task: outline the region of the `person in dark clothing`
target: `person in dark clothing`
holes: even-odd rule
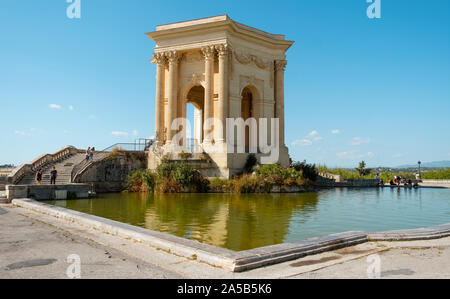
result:
[[[37,185],[41,185],[42,179],[43,174],[42,169],[39,169],[36,174],[35,180],[36,178],[36,183]]]
[[[56,168],[54,167],[53,167],[51,172],[50,173],[50,183],[51,185],[55,185],[56,184],[57,172]]]

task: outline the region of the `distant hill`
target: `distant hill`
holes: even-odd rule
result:
[[[421,167],[426,168],[450,168],[450,161],[435,161],[433,162],[423,162],[421,165]],[[403,165],[395,167],[396,168],[417,168],[418,166],[418,164],[411,164],[409,165]]]

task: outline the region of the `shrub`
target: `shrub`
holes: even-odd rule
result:
[[[193,180],[194,173],[193,175],[194,170],[185,162],[177,162],[172,164],[175,166],[171,175],[173,180],[177,183],[183,186],[190,186]]]
[[[161,180],[164,178],[170,178],[175,169],[175,163],[167,158],[165,156],[161,161],[156,170],[156,173],[159,180]]]
[[[149,191],[149,189],[145,183],[143,178],[145,170],[137,170],[129,175],[126,186],[127,191],[132,192],[145,192]]]
[[[255,173],[259,176],[261,176],[265,178],[268,178],[272,176],[278,176],[282,179],[284,180],[289,178],[290,176],[288,170],[280,165],[276,164],[266,164],[268,165],[263,165],[257,168],[255,168]]]
[[[203,177],[201,173],[193,168],[185,161],[172,161],[164,157],[160,164],[156,170],[156,183],[158,186],[158,190],[163,193],[171,193],[182,192],[186,188],[192,188],[192,192],[204,192],[208,191],[210,181]]]
[[[192,157],[192,153],[185,153],[183,150],[182,152],[178,154],[179,158],[185,160],[190,159]]]
[[[254,168],[257,164],[257,159],[255,154],[250,154],[247,159],[246,163],[244,167],[244,173],[248,174],[252,173]]]
[[[184,187],[181,185],[177,183],[170,178],[162,178],[158,183],[156,189],[159,193],[179,193],[184,191]]]
[[[142,173],[142,179],[143,181],[146,185],[149,190],[154,190],[156,185],[156,181],[157,179],[156,174],[151,172],[147,170]]]
[[[217,178],[213,178],[209,183],[209,186],[212,191],[217,192],[225,192],[230,191],[232,183],[231,185],[231,182],[229,180]]]
[[[119,147],[115,147],[104,159],[105,160],[112,160],[116,159],[119,155],[122,155],[126,153],[127,152],[123,149]]]
[[[192,191],[200,193],[203,193],[208,191],[210,187],[210,181],[202,175],[199,171],[195,170],[193,172],[193,177],[191,182],[191,186],[193,189]]]
[[[291,167],[298,171],[302,173],[303,178],[313,181],[316,181],[318,176],[318,171],[316,168],[315,164],[307,164],[306,161],[302,161],[304,162],[296,162],[291,165]]]
[[[244,175],[239,178],[232,181],[233,183],[233,191],[236,193],[254,193],[260,190],[260,184],[258,178],[259,177],[253,176]]]

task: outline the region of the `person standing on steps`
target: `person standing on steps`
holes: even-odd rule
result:
[[[91,151],[90,149],[89,157],[89,161],[92,162],[93,162],[94,155],[95,149],[95,147],[92,147]]]
[[[52,185],[56,185],[57,171],[55,167],[53,166],[51,171],[50,174],[50,184]]]
[[[42,169],[39,169],[36,174],[35,179],[36,181],[36,185],[41,185],[42,179],[43,174]]]
[[[85,161],[86,164],[89,162],[91,153],[91,149],[89,146],[86,152]]]

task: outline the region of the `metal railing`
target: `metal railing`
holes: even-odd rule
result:
[[[154,144],[154,140],[152,139],[135,139],[137,140],[133,143],[117,143],[104,149],[102,152],[111,152],[116,149],[122,150],[125,151],[132,151],[137,152],[144,151],[148,151],[153,144]]]

